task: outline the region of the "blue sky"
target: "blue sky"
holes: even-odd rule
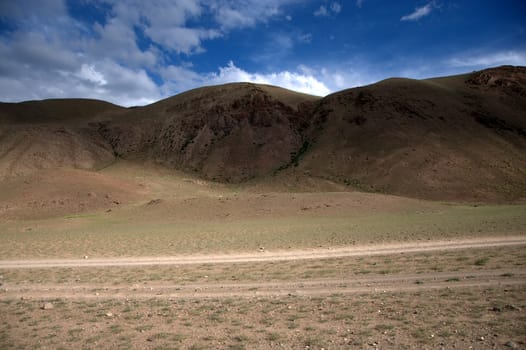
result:
[[[0,0],[0,101],[69,97],[97,98],[128,106],[146,104],[199,86],[239,81],[248,81],[272,84],[312,94],[323,95],[343,89],[372,83],[393,76],[420,78],[460,73],[504,64],[526,65],[526,0],[336,0],[91,0]]]

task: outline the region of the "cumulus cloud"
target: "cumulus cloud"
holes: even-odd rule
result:
[[[231,60],[225,67],[219,67],[217,72],[198,74],[187,68],[171,66],[163,70],[163,77],[167,82],[163,88],[169,91],[175,89],[187,90],[193,88],[205,85],[215,85],[236,82],[248,82],[274,85],[309,94],[324,96],[332,92],[324,83],[311,74],[314,71],[309,71],[301,67],[296,71],[284,71],[268,73],[249,72],[236,66]]]
[[[94,22],[84,22],[69,12],[62,0],[43,0],[36,3],[28,0],[10,2],[0,2],[0,17],[15,24],[12,31],[1,33],[0,43],[0,101],[11,101],[50,98],[81,97],[101,99],[126,106],[147,104],[186,90],[205,85],[244,81],[282,86],[293,90],[322,96],[339,89],[356,85],[358,80],[348,72],[302,66],[296,68],[261,71],[250,71],[237,66],[232,62],[215,70],[204,72],[187,63],[179,63],[205,50],[204,42],[227,35],[229,31],[265,23],[275,18],[284,19],[283,7],[301,0],[245,0],[241,2],[226,0],[181,0],[177,1],[161,0],[143,1],[91,0],[83,4],[102,4],[106,15]],[[311,43],[311,33],[291,32],[270,34],[268,53],[272,60],[285,55],[296,46]],[[342,9],[339,2],[327,3],[326,11],[332,15],[339,13]],[[215,20],[197,21],[203,14]],[[176,64],[171,60],[170,55],[178,57]],[[141,42],[140,35],[148,39]]]
[[[435,7],[435,4],[432,2],[429,3],[421,7],[416,8],[413,12],[407,15],[402,16],[400,20],[403,21],[417,21],[426,16],[430,14]]]
[[[342,7],[340,3],[336,2],[332,2],[329,6],[322,5],[312,14],[317,17],[328,17],[332,15],[335,15],[341,12]]]
[[[239,68],[231,61],[226,67],[222,67],[219,69],[219,73],[210,75],[206,78],[212,83],[216,83],[237,82],[241,81],[281,86],[289,89],[309,94],[324,96],[330,93],[331,91],[326,85],[311,75],[307,75],[300,72],[281,71],[281,72],[265,74],[257,73],[251,73]]]
[[[78,77],[97,84],[98,85],[102,86],[107,84],[107,82],[104,76],[101,72],[97,71],[93,65],[83,64],[82,65],[78,74]]]
[[[223,30],[230,30],[234,28],[239,28],[252,27],[259,23],[264,23],[273,18],[282,15],[282,8],[287,5],[301,2],[301,0],[246,0],[242,1],[220,0],[212,0],[207,3],[210,9]]]
[[[75,71],[53,70],[27,70],[24,75],[15,76],[1,76],[0,81],[0,95],[2,100],[7,102],[36,99],[51,98],[77,97],[101,99],[125,106],[148,104],[161,98],[158,88],[143,69],[135,70],[123,67],[111,61],[88,63],[81,64]]]
[[[507,65],[511,65],[526,66],[526,51],[512,51],[506,51],[487,53],[465,53],[447,60],[447,65],[451,67],[459,67],[484,68],[492,66]]]
[[[326,6],[322,5],[321,5],[319,9],[318,9],[313,13],[315,17],[316,16],[328,16],[329,13]]]
[[[341,6],[338,2],[333,2],[335,3],[332,3],[330,7],[333,13],[340,13],[342,7]]]

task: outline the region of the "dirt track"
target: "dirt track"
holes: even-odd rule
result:
[[[445,288],[526,285],[526,269],[509,267],[505,269],[474,270],[466,269],[451,272],[401,273],[360,277],[352,276],[340,278],[325,278],[293,279],[285,281],[237,282],[227,281],[204,283],[128,283],[113,285],[97,283],[28,283],[5,285],[0,299],[25,298],[104,299],[190,298],[256,297],[260,296],[349,294],[356,293],[374,293],[422,290]],[[469,240],[446,242],[433,242],[326,250],[296,251],[234,255],[197,256],[152,258],[105,259],[17,261],[1,261],[0,265],[1,269],[84,267],[130,267],[150,265],[176,265],[260,262],[368,256],[373,255],[389,255],[424,252],[435,252],[465,249],[526,245],[526,239],[518,237],[495,239]]]
[[[350,257],[412,253],[446,251],[454,250],[526,245],[526,237],[502,237],[500,238],[488,238],[472,240],[445,241],[366,246],[360,246],[348,248],[301,250],[292,250],[273,252],[267,252],[263,251],[255,253],[215,255],[203,255],[160,257],[99,258],[71,259],[29,260],[0,260],[0,269],[37,268],[78,267],[111,267],[134,266],[163,265],[187,265],[233,263],[280,261]]]
[[[299,280],[283,282],[219,283],[182,284],[178,285],[168,284],[145,284],[110,286],[95,284],[65,284],[42,285],[36,284],[11,287],[0,295],[0,299],[23,298],[38,298],[47,299],[52,298],[75,299],[139,299],[160,298],[169,299],[186,298],[199,299],[233,297],[256,297],[294,295],[298,296],[364,293],[375,293],[423,290],[446,288],[499,286],[521,285],[526,284],[526,271],[522,269],[503,269],[488,271],[470,271],[424,274],[403,274],[343,279],[317,279]]]

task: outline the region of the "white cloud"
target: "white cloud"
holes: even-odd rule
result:
[[[326,7],[327,6],[321,5],[319,9],[318,9],[313,13],[315,17],[316,16],[328,16],[328,11]]]
[[[27,70],[23,76],[10,77],[2,76],[0,80],[0,94],[2,101],[14,102],[33,99],[78,97],[100,99],[126,106],[147,104],[156,101],[162,97],[157,86],[148,76],[144,70],[134,70],[123,67],[111,61],[106,62],[84,63],[75,72],[69,72],[57,70]]]
[[[335,15],[341,12],[342,7],[340,3],[336,2],[332,2],[328,7],[324,5],[321,5],[313,14],[318,17],[328,17],[332,15]]]
[[[304,67],[299,67],[297,72],[285,71],[267,73],[249,72],[238,67],[231,61],[224,67],[220,67],[217,72],[202,74],[198,74],[187,68],[171,66],[163,70],[163,77],[167,82],[163,87],[163,91],[168,94],[173,93],[174,90],[182,91],[202,86],[213,85],[236,82],[248,82],[274,85],[309,94],[324,96],[332,92],[325,84],[313,75],[314,71],[310,71]]]
[[[201,45],[202,40],[213,39],[222,36],[219,32],[215,30],[196,29],[183,27],[172,27],[170,28],[160,28],[154,29],[150,28],[146,28],[145,32],[151,39],[160,44],[165,48],[173,50],[178,53],[192,54],[193,53],[199,53],[204,51]]]
[[[0,17],[7,17],[25,21],[31,21],[31,18],[27,16],[27,9],[31,9],[35,13],[37,13],[44,18],[48,18],[52,21],[57,19],[57,17],[66,12],[66,7],[63,0],[41,0],[37,1],[31,0],[17,0],[15,1],[0,1]]]
[[[431,2],[421,7],[416,8],[413,12],[407,15],[404,16],[399,20],[404,21],[417,21],[426,16],[430,14],[435,7],[434,3],[432,2]]]
[[[307,75],[300,72],[293,72],[285,71],[265,74],[257,73],[251,73],[239,68],[231,61],[226,67],[221,67],[218,74],[210,74],[207,78],[209,82],[217,84],[231,82],[248,82],[275,85],[296,91],[315,95],[324,96],[331,92],[329,88],[323,83],[311,75]]]
[[[107,81],[105,79],[103,74],[97,71],[93,65],[83,64],[82,65],[80,71],[78,74],[78,78],[84,79],[102,86],[107,84]]]
[[[311,43],[312,39],[312,34],[310,33],[305,33],[307,34],[302,34],[298,36],[298,42],[303,43]]]
[[[480,54],[480,53],[463,54],[456,57],[451,58],[446,62],[449,67],[460,67],[485,68],[493,66],[506,65],[526,66],[526,51],[515,51],[507,51],[487,53]]]
[[[333,12],[337,14],[338,13],[340,13],[342,8],[340,3],[337,2],[335,2],[331,4],[331,7],[330,7]]]
[[[302,0],[245,0],[241,1],[221,0],[212,0],[205,3],[214,15],[215,19],[219,24],[222,30],[228,31],[234,29],[252,27],[259,23],[266,23],[271,19],[279,16],[283,16],[282,10],[283,6],[294,3],[298,3]]]

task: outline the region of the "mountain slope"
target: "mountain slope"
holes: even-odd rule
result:
[[[205,178],[225,182],[241,182],[251,179],[266,183],[294,181],[309,185],[320,179],[360,190],[382,192],[427,199],[485,201],[512,201],[526,198],[526,67],[504,66],[464,75],[424,80],[390,79],[364,87],[349,89],[321,98],[266,85],[239,83],[195,89],[144,107],[124,108],[94,100],[60,100],[34,101],[18,104],[0,104],[0,178],[28,174],[42,169],[59,167],[89,169],[99,169],[119,158],[132,159],[146,164],[152,161],[168,167],[194,173]]]
[[[19,103],[0,103],[0,179],[20,175],[26,175],[42,169],[51,169],[59,167],[87,169],[98,169],[114,161],[114,154],[110,146],[90,124],[94,122],[98,116],[123,112],[124,108],[102,101],[82,99],[62,99],[58,100],[31,101]]]
[[[289,161],[291,154],[301,147],[303,140],[302,131],[308,127],[311,111],[318,98],[275,87],[244,83],[239,83],[197,89],[173,97],[148,106],[132,110],[124,117],[101,125],[100,132],[111,144],[116,153],[120,156],[126,158],[154,160],[159,163],[186,171],[195,172],[207,178],[220,181],[236,182],[271,174]]]
[[[469,75],[421,81],[405,79],[391,79],[366,87],[347,90],[325,97],[312,120],[318,120],[322,128],[313,139],[313,144],[300,162],[298,170],[316,176],[330,179],[363,189],[423,198],[465,200],[508,199],[524,197],[526,193],[526,72],[524,68],[503,67]]]

